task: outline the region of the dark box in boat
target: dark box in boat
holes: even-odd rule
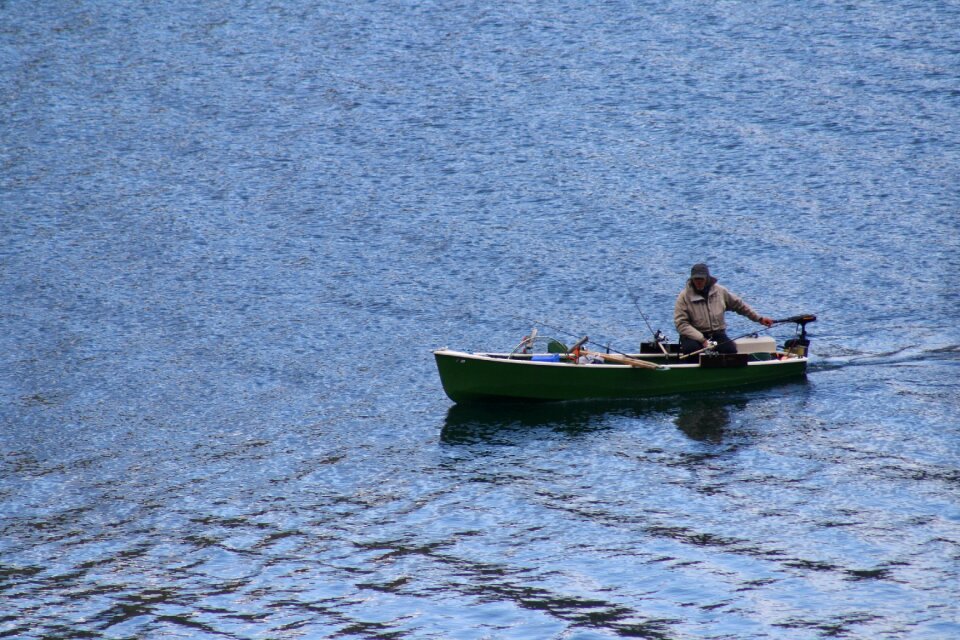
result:
[[[749,354],[700,354],[700,366],[703,368],[729,368],[746,367],[750,358]]]

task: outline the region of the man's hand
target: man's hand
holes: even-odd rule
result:
[[[768,317],[761,317],[759,321],[762,324],[767,327],[772,327],[774,324],[774,320]]]

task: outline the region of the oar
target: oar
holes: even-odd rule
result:
[[[577,342],[571,347],[567,350],[566,354],[573,354],[576,358],[580,355],[583,345],[590,342],[588,336],[585,336]]]
[[[655,363],[626,356],[589,351],[581,351],[587,355],[601,358],[605,361],[629,365],[638,368],[655,369],[666,369],[668,368]]]

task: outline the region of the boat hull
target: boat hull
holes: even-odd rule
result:
[[[637,398],[723,389],[802,378],[806,371],[807,358],[776,359],[750,362],[744,366],[724,368],[708,368],[695,364],[671,364],[659,369],[649,369],[617,364],[589,364],[583,365],[561,362],[537,362],[453,351],[442,349],[434,353],[443,388],[450,399],[458,403],[509,401],[547,401],[589,399]]]

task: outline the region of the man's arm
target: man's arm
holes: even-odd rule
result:
[[[740,297],[725,289],[724,291],[726,308],[746,317],[755,322],[761,323],[768,327],[772,326],[773,322],[771,318],[761,316]]]

